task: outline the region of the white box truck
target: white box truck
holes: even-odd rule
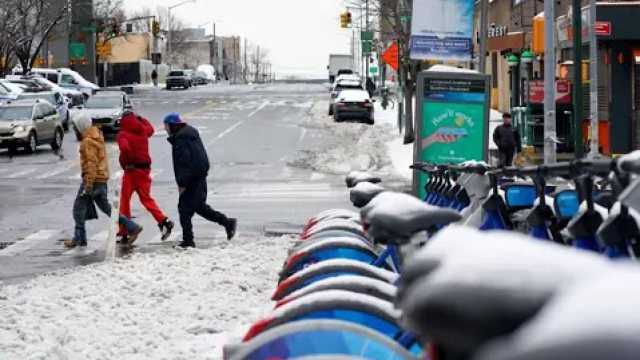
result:
[[[349,74],[354,72],[354,65],[353,56],[351,55],[330,54],[329,59],[329,63],[328,67],[329,73],[329,80],[332,84],[338,75],[345,74]]]

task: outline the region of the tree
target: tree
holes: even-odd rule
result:
[[[13,10],[16,19],[15,26],[9,26],[5,33],[6,37],[10,44],[11,50],[15,55],[25,72],[30,71],[36,61],[39,54],[44,43],[56,26],[69,16],[70,6],[70,2],[66,1],[44,0],[5,0],[8,4],[3,4],[3,8]]]
[[[122,27],[126,19],[125,12],[123,8],[123,0],[96,0],[94,3],[94,17],[96,24],[96,48],[98,49],[104,46],[113,39],[123,36]],[[96,56],[99,60],[100,56],[96,51]]]
[[[0,39],[0,77],[5,76],[10,70],[13,67],[14,59],[13,47],[11,41],[9,41],[8,37],[2,36]],[[12,30],[17,24],[17,19],[14,12],[9,10],[9,8],[0,8],[0,34],[6,34],[12,31]]]

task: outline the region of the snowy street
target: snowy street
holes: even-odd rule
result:
[[[300,84],[263,86],[215,86],[177,92],[142,89],[132,97],[136,111],[149,118],[158,130],[163,114],[178,110],[200,131],[214,166],[209,178],[209,202],[214,208],[239,218],[238,238],[228,242],[221,227],[196,217],[194,221],[197,249],[181,252],[170,247],[181,236],[179,224],[168,242],[160,242],[157,226],[133,196],[134,219],[146,227],[133,254],[118,252],[115,259],[106,258],[108,226],[106,216],[89,223],[89,247],[85,250],[65,251],[59,240],[72,234],[71,207],[79,181],[76,140],[66,136],[63,160],[51,161],[52,154],[44,150],[31,157],[21,156],[11,159],[1,152],[0,177],[4,188],[22,195],[1,202],[0,225],[6,230],[0,240],[8,245],[0,253],[0,345],[5,359],[148,359],[220,359],[222,345],[243,335],[249,325],[273,307],[268,300],[276,284],[278,271],[295,237],[284,234],[298,232],[306,219],[328,208],[351,208],[343,176],[352,170],[368,170],[384,178],[389,188],[406,189],[408,182],[399,169],[408,166],[410,159],[397,159],[408,150],[399,145],[394,113],[376,107],[376,126],[348,122],[337,124],[327,115],[328,95],[326,86]],[[165,133],[158,131],[150,143],[153,158],[154,196],[172,219],[177,219],[177,192]],[[117,146],[110,142],[111,192],[118,186]],[[9,171],[17,166],[25,168],[19,173]]]

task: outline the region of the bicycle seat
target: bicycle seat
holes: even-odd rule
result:
[[[376,184],[382,182],[381,178],[380,178],[368,173],[360,171],[353,171],[347,175],[345,181],[346,179],[346,184],[348,188],[353,188],[358,184],[364,182],[368,182]]]
[[[354,206],[358,208],[361,208],[366,205],[375,197],[385,190],[384,188],[378,185],[368,182],[362,182],[353,187],[350,192],[350,199]]]
[[[461,216],[458,212],[452,209],[431,206],[412,196],[401,193],[394,193],[394,195],[389,201],[383,202],[379,202],[367,215],[364,219],[368,226],[368,234],[374,241],[380,243],[395,242],[401,244],[407,243],[413,235],[422,231],[430,231],[439,226],[446,225],[460,220]]]
[[[439,343],[465,351],[470,351],[494,338],[511,332],[535,315],[554,294],[567,286],[575,284],[585,277],[594,276],[608,268],[608,262],[600,256],[551,243],[540,242],[521,235],[497,231],[485,233],[459,226],[453,226],[440,232],[432,239],[412,258],[407,261],[398,292],[398,304],[403,310],[410,329]]]
[[[640,343],[637,338],[640,331],[640,312],[636,311],[640,300],[640,291],[633,284],[640,283],[640,273],[634,263],[633,265],[610,265],[610,269],[593,278],[574,287],[565,289],[551,302],[544,309],[538,316],[509,337],[492,342],[477,353],[476,360],[515,360],[572,359],[590,360],[603,359],[629,360],[637,359],[640,352]]]

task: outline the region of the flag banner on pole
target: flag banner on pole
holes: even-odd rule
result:
[[[467,61],[471,61],[473,30],[474,0],[414,0],[413,9],[410,55],[412,60]]]

